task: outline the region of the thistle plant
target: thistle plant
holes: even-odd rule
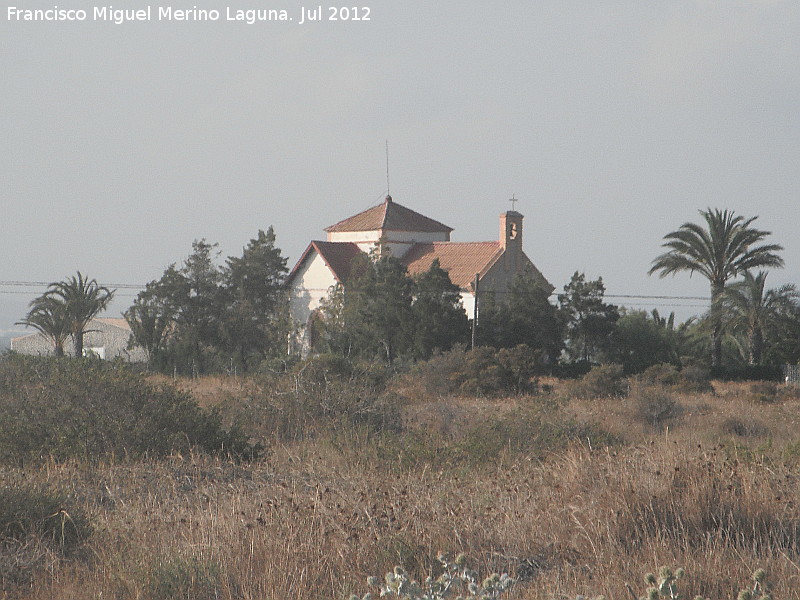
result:
[[[660,597],[670,598],[670,600],[679,600],[681,597],[677,587],[678,580],[682,579],[685,573],[683,569],[679,568],[674,572],[668,567],[661,567],[658,578],[652,573],[648,573],[645,577],[645,581],[650,587],[647,589],[646,596],[639,600],[656,600]]]
[[[436,557],[443,569],[442,574],[436,578],[429,576],[421,583],[412,579],[402,567],[396,566],[392,572],[386,573],[382,586],[376,576],[367,578],[367,585],[380,588],[380,597],[392,596],[402,600],[465,600],[469,598],[478,598],[482,600],[496,600],[513,586],[516,581],[505,573],[501,574],[493,573],[479,582],[478,572],[466,567],[466,555],[460,554],[451,562],[444,553]],[[349,600],[372,600],[372,593],[366,593],[362,598],[352,594]]]
[[[740,591],[738,596],[738,600],[771,600],[771,596],[767,591],[765,587],[766,573],[764,569],[758,568],[752,576],[753,582],[752,588],[746,588]]]
[[[672,600],[681,600],[685,597],[680,594],[677,582],[684,577],[685,573],[681,567],[673,571],[668,567],[661,567],[658,576],[649,572],[645,577],[645,582],[648,586],[645,595],[637,600],[658,600],[663,597]],[[752,577],[754,583],[751,588],[741,589],[736,600],[772,600],[765,587],[766,572],[759,568],[754,573]],[[604,600],[605,596],[598,596],[593,599],[580,595],[575,600]],[[633,599],[636,600],[636,595],[630,584],[625,584]],[[699,595],[694,597],[694,600],[710,600]]]
[[[673,572],[669,567],[661,567],[658,578],[652,573],[648,573],[645,577],[645,581],[649,586],[645,596],[639,600],[657,600],[661,598],[668,598],[672,600],[679,600],[683,598],[679,591],[677,582],[683,578],[685,574],[684,570],[679,568]],[[766,575],[765,569],[757,569],[752,576],[753,582],[752,588],[741,589],[736,600],[771,600],[771,596],[767,592],[764,586]],[[695,596],[694,600],[710,600],[701,596]]]

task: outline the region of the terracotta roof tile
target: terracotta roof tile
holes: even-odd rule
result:
[[[312,241],[302,255],[286,279],[287,284],[292,280],[312,250],[319,254],[325,263],[332,272],[337,281],[341,283],[347,280],[350,274],[351,265],[356,256],[364,253],[355,243],[342,242]]]
[[[422,232],[451,232],[452,228],[403,206],[393,201],[388,196],[386,201],[379,205],[375,206],[326,228],[327,232],[369,231],[376,230]]]
[[[93,320],[127,330],[131,329],[129,324],[126,319],[122,318],[95,318]],[[91,327],[91,323],[89,326]]]
[[[503,252],[499,242],[468,242],[464,243],[448,242],[416,243],[403,258],[409,274],[415,276],[428,270],[434,261],[438,257],[441,268],[447,271],[453,283],[463,289],[469,289],[471,284],[474,280],[476,274],[483,274]]]

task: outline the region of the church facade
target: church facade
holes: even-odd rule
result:
[[[384,202],[326,228],[327,239],[311,241],[287,278],[291,315],[299,334],[294,344],[296,350],[305,351],[313,346],[313,320],[323,300],[335,285],[345,285],[350,274],[350,267],[357,256],[370,253],[380,245],[380,251],[389,252],[404,264],[410,277],[414,277],[428,270],[436,259],[461,291],[462,302],[469,318],[473,316],[477,299],[489,293],[502,297],[517,274],[526,272],[536,279],[549,294],[554,289],[523,251],[523,215],[513,210],[499,215],[499,237],[493,241],[471,242],[453,242],[450,238],[452,228],[397,203],[388,195]]]

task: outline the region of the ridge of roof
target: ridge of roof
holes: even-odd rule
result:
[[[440,222],[425,216],[392,200],[391,196],[387,196],[384,202],[334,224],[324,229],[327,232],[369,231],[374,230],[424,232],[452,232],[452,228]]]
[[[354,258],[363,252],[354,242],[334,242],[318,240],[312,240],[287,277],[285,282],[286,286],[292,281],[302,265],[313,250],[319,255],[339,283],[343,283],[349,276],[351,263]]]

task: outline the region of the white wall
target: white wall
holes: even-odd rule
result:
[[[449,235],[445,232],[419,232],[387,231],[385,242],[394,257],[402,258],[415,243],[422,243],[442,241],[448,241]],[[373,231],[349,232],[328,232],[328,241],[337,242],[349,242],[356,243],[363,252],[369,253],[381,238],[381,230],[371,230]]]
[[[290,291],[290,309],[293,320],[302,327],[304,327],[313,311],[320,306],[322,299],[326,298],[331,287],[336,284],[336,280],[322,258],[316,251],[312,251],[303,266],[293,279]]]
[[[460,293],[463,305],[468,318],[473,320],[475,303],[475,298],[472,293],[462,290]]]

